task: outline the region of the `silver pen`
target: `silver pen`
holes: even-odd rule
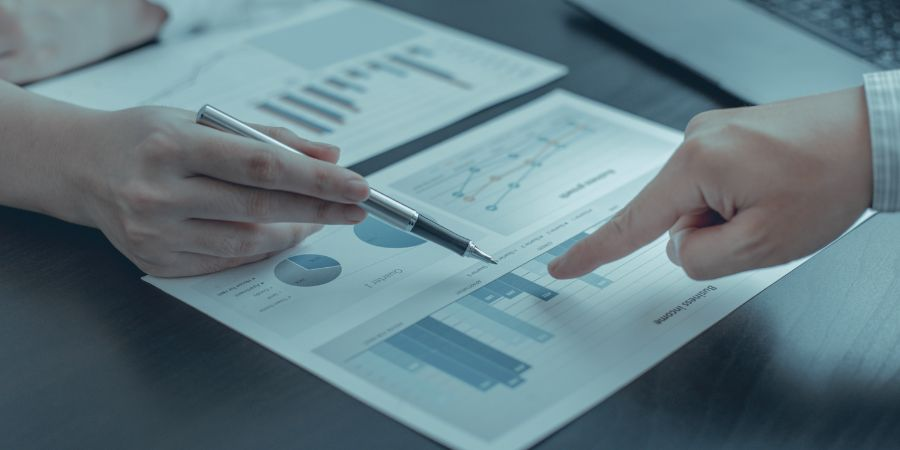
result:
[[[497,264],[496,260],[476,246],[474,242],[444,227],[435,221],[412,208],[370,187],[370,197],[360,205],[364,210],[396,228],[409,232],[448,249],[459,255],[476,259],[493,264]],[[209,105],[205,105],[197,112],[196,123],[273,145],[289,152],[298,153],[295,149],[270,137],[235,118]]]

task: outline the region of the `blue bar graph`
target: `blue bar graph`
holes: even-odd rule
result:
[[[423,361],[431,366],[448,374],[480,390],[484,391],[488,390],[497,384],[496,380],[466,366],[449,357],[438,351],[433,350],[402,332],[388,338],[387,342],[413,357]]]
[[[588,236],[588,234],[583,232],[578,234],[558,245],[549,250],[547,253],[555,257],[563,254],[584,238]]]
[[[472,371],[479,373],[496,382],[512,387],[519,385],[524,381],[517,373],[509,370],[480,355],[475,353],[444,337],[431,332],[420,325],[416,324],[400,332],[409,338],[414,340],[431,351],[439,353],[445,357],[456,362]],[[451,335],[451,339],[457,339],[455,335]]]
[[[467,296],[455,302],[493,321],[499,326],[505,327],[514,331],[528,338],[538,342],[546,342],[552,338],[553,334],[541,329],[504,312],[487,304],[475,297]]]
[[[502,297],[490,289],[480,288],[469,294],[483,302],[490,303]]]
[[[315,86],[307,86],[304,90],[305,93],[311,94],[325,100],[329,101],[357,113],[359,110],[354,102],[348,98]]]
[[[375,61],[369,63],[369,67],[375,70],[378,70],[386,72],[402,78],[407,76],[405,72],[391,65]]]
[[[497,323],[496,321],[472,309],[455,302],[448,306],[447,310],[452,312],[453,316],[475,329],[485,331],[493,337],[512,345],[519,345],[526,341],[530,341],[532,339],[515,330]]]
[[[362,93],[366,92],[366,89],[361,85],[344,80],[334,77],[330,77],[325,82],[330,85],[343,89],[350,90]]]
[[[500,298],[510,298],[506,295],[508,291],[504,289],[499,285],[494,283],[490,283],[481,288],[487,291],[492,292]]]
[[[371,352],[379,356],[401,368],[414,373],[424,367],[423,363],[419,360],[400,350],[386,341],[384,341],[370,348]]]
[[[396,54],[388,57],[394,62],[407,68],[412,69],[424,74],[429,75],[448,82],[464,89],[472,89],[471,85],[458,79],[451,73],[442,69],[437,68],[428,64],[417,61],[403,55]]]
[[[578,279],[599,288],[604,288],[610,285],[612,282],[611,280],[600,275],[592,272],[582,276]]]
[[[429,57],[433,55],[433,53],[431,50],[424,47],[418,46],[413,46],[408,49],[409,53],[422,56]]]
[[[417,323],[417,325],[458,345],[504,369],[517,374],[526,371],[530,366],[473,338],[450,326],[438,320],[431,317],[426,317]]]
[[[369,78],[368,73],[367,75],[364,71],[357,69],[348,69],[346,72],[348,76],[352,78],[361,79],[365,79]]]
[[[331,133],[333,130],[310,120],[294,112],[270,102],[267,102],[259,105],[259,109],[278,116],[293,123],[312,131],[320,134]]]
[[[538,298],[542,300],[547,301],[555,297],[558,293],[538,284],[526,279],[512,273],[508,273],[498,278],[504,283]]]
[[[551,264],[549,263],[557,257],[552,254],[548,253],[544,253],[535,258],[535,261],[537,261],[544,264],[545,266]],[[545,267],[542,271],[542,272],[546,273],[547,271]]]
[[[528,272],[540,275],[548,275],[547,262],[541,262],[536,259],[526,262],[522,267],[523,269],[528,271]]]
[[[498,279],[493,281],[486,286],[492,290],[499,293],[504,297],[508,298],[512,298],[522,293],[522,291]]]
[[[344,116],[324,106],[315,103],[293,94],[289,93],[282,96],[282,100],[293,105],[333,121],[339,124],[344,124]]]

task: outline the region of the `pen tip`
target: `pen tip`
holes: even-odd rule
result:
[[[500,263],[496,259],[489,255],[479,248],[472,243],[471,242],[468,251],[467,249],[466,256],[472,257],[481,261],[496,265]]]

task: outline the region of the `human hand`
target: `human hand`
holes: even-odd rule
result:
[[[148,41],[155,37],[166,18],[166,12],[144,0],[0,0],[0,78],[19,84],[39,80],[98,60],[115,53]]]
[[[660,172],[634,200],[603,226],[548,266],[550,273],[557,278],[574,278],[631,253],[669,230],[670,240],[667,249],[670,259],[694,279],[711,279],[747,270],[785,263],[812,253],[836,238],[851,225],[872,202],[872,161],[867,112],[863,88],[848,90],[768,105],[703,113],[694,118],[688,126],[684,142]]]
[[[360,175],[336,165],[338,150],[332,146],[309,142],[284,129],[257,127],[262,131],[302,152],[293,155],[271,146],[195,124],[191,112],[165,108],[145,107],[111,113],[98,113],[88,119],[80,134],[91,137],[85,145],[73,146],[60,154],[69,183],[77,193],[75,202],[70,194],[59,195],[60,202],[50,209],[61,218],[99,228],[122,253],[148,274],[160,276],[186,276],[213,272],[259,260],[293,246],[325,224],[348,224],[363,221],[366,213],[357,204],[368,197],[368,185]]]

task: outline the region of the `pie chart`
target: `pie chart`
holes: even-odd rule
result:
[[[410,233],[405,232],[394,227],[370,215],[366,220],[354,226],[354,233],[362,241],[375,246],[385,248],[405,248],[412,247],[426,243],[424,240]]]
[[[275,274],[278,279],[283,282],[294,286],[305,287],[311,287],[326,284],[336,279],[342,273],[342,268],[339,262],[332,258],[326,256],[313,254],[304,254],[290,257],[280,262],[275,268]]]

